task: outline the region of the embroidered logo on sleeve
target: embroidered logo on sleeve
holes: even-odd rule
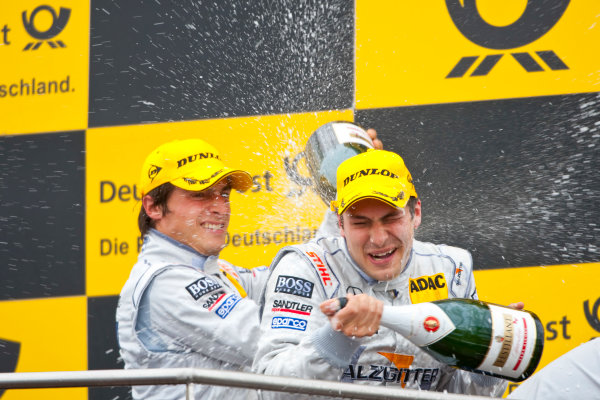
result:
[[[240,301],[242,300],[241,297],[236,294],[232,294],[223,301],[221,305],[217,308],[215,312],[220,318],[225,319]]]
[[[226,295],[225,291],[221,290],[215,292],[210,294],[207,299],[202,306],[204,308],[209,310],[210,311],[214,310],[213,309]]]
[[[208,293],[221,288],[221,285],[217,282],[207,277],[202,277],[190,285],[186,286],[186,289],[195,300],[197,300]]]

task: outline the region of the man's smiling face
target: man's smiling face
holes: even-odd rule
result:
[[[421,223],[421,205],[419,200],[416,204],[414,218],[407,208],[396,208],[384,202],[374,199],[368,198],[359,201],[345,210],[341,218],[341,235],[345,237],[349,252],[353,259],[368,276],[379,281],[385,281],[393,279],[401,273],[409,258],[412,247],[415,229]]]
[[[207,256],[216,255],[225,247],[227,231],[231,212],[229,198],[231,187],[225,179],[202,191],[189,191],[177,188],[171,193],[167,201],[167,212],[162,214],[156,223],[156,229],[165,234],[193,248],[200,253]]]

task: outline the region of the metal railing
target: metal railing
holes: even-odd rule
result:
[[[311,380],[285,377],[261,375],[251,373],[195,368],[168,368],[170,369],[108,370],[0,373],[0,389],[54,388],[77,387],[154,385],[186,385],[186,400],[194,399],[194,384],[212,385],[314,395],[359,399],[387,399],[452,400],[465,399],[465,395],[460,395],[407,389],[403,389],[317,380]],[[475,396],[467,396],[471,400],[489,400],[489,397]]]

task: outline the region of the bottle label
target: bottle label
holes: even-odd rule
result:
[[[440,340],[456,329],[456,327],[446,313],[438,306],[432,303],[421,303],[409,306],[384,307],[384,309],[381,320],[381,324],[400,333],[416,345],[421,347],[430,345]]]
[[[529,313],[508,308],[488,304],[491,313],[492,325],[492,338],[488,352],[484,360],[478,369],[492,372],[509,377],[516,378],[521,376],[529,364],[533,353],[536,341],[536,326],[533,318]]]
[[[347,123],[334,123],[332,127],[336,136],[338,143],[355,143],[364,146],[368,148],[373,148],[373,144],[370,138],[363,129],[353,124]]]

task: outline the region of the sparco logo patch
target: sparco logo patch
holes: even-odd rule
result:
[[[560,19],[571,0],[529,0],[524,11],[516,21],[506,26],[496,26],[488,23],[480,14],[475,0],[445,0],[451,18],[457,28],[465,38],[482,47],[497,50],[506,50],[525,46],[535,41],[547,33]],[[544,71],[544,69],[529,52],[510,52],[511,56],[518,62],[525,71],[530,72]],[[568,67],[555,52],[549,49],[534,52],[551,70],[568,70]],[[498,54],[491,54],[484,57],[469,76],[486,76],[503,56],[501,52]],[[461,58],[445,78],[459,78],[464,76],[472,65],[478,60],[479,56],[466,56]]]
[[[306,320],[294,318],[286,317],[273,317],[272,322],[271,329],[279,329],[283,328],[296,330],[305,331],[306,330],[307,322]]]
[[[278,276],[276,285],[275,292],[285,293],[307,298],[311,298],[312,296],[314,285],[313,283],[304,279],[299,278],[291,276]]]
[[[282,300],[274,300],[272,311],[275,312],[285,312],[294,313],[302,315],[310,315],[312,311],[313,306],[305,304],[299,302]]]
[[[216,309],[216,313],[220,318],[225,319],[234,308],[241,299],[242,298],[235,294],[232,294],[224,300],[220,306]]]
[[[217,282],[207,277],[202,277],[190,285],[186,286],[186,289],[195,300],[197,300],[204,295],[213,291],[217,289],[221,288],[221,285]]]

